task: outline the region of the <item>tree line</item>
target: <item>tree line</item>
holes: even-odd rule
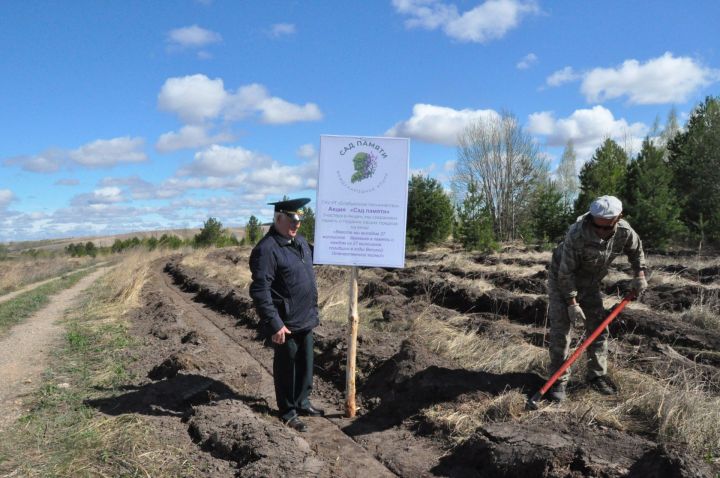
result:
[[[252,215],[246,223],[244,236],[240,240],[216,218],[210,217],[205,221],[199,233],[188,239],[184,239],[176,235],[164,234],[159,238],[151,237],[140,238],[136,236],[128,239],[116,239],[110,247],[100,247],[91,241],[75,243],[71,243],[65,247],[65,253],[73,257],[105,255],[113,253],[121,253],[128,250],[140,248],[151,251],[157,249],[178,249],[182,247],[202,248],[209,247],[220,247],[254,245],[263,237],[264,231],[262,223],[256,216]],[[310,208],[305,208],[305,214],[302,224],[302,233],[310,242],[314,242],[315,218],[314,211]],[[0,249],[0,253],[4,252],[4,249]],[[0,254],[0,259],[4,255]]]
[[[708,97],[692,111],[685,126],[681,129],[674,109],[670,111],[664,129],[660,130],[657,121],[636,155],[610,138],[597,147],[591,159],[576,174],[576,155],[572,141],[567,143],[554,175],[550,173],[549,166],[532,138],[523,129],[515,117],[508,113],[471,124],[460,134],[457,160],[450,191],[446,193],[439,181],[429,177],[413,176],[409,182],[407,242],[410,247],[424,248],[429,244],[444,241],[450,236],[465,248],[475,250],[493,250],[502,241],[519,240],[550,245],[562,238],[569,225],[586,212],[592,200],[603,195],[615,195],[623,201],[624,215],[641,236],[647,249],[662,250],[674,245],[701,247],[705,244],[717,245],[720,241],[720,149],[720,97]]]

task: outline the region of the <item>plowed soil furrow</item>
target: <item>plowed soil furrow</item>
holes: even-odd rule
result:
[[[215,358],[222,361],[226,368],[233,368],[240,372],[223,376],[226,384],[243,395],[249,395],[263,400],[269,404],[274,402],[274,388],[269,357],[261,362],[256,359],[241,342],[242,338],[237,329],[230,324],[227,318],[193,301],[192,295],[179,290],[174,285],[171,278],[157,269],[155,273],[162,287],[162,294],[176,308],[185,312],[181,316],[182,326],[196,331],[207,339],[205,354],[219,354]],[[336,424],[325,418],[305,418],[309,427],[308,432],[302,434],[296,439],[306,442],[308,447],[332,470],[332,476],[344,476],[349,477],[368,476],[379,477],[395,475],[369,453],[339,429]],[[250,375],[255,379],[250,384],[245,378]],[[318,401],[318,405],[322,407],[333,406]],[[277,420],[267,416],[267,420]]]
[[[648,470],[674,467],[671,476],[709,476],[706,469],[682,447],[675,448],[660,444],[652,433],[638,434],[584,420],[561,407],[497,419],[488,414],[489,422],[480,425],[458,446],[453,446],[452,430],[431,415],[439,411],[452,421],[471,408],[487,406],[511,391],[531,396],[545,380],[530,372],[496,373],[466,369],[436,353],[408,326],[415,320],[447,322],[452,317],[452,325],[482,335],[504,330],[504,339],[515,338],[542,346],[546,299],[524,295],[510,276],[496,276],[508,289],[475,290],[468,281],[454,279],[437,271],[439,265],[417,265],[410,270],[367,269],[361,276],[361,300],[364,306],[383,309],[381,323],[363,328],[360,344],[358,390],[362,413],[352,421],[334,415],[328,419],[398,476],[495,476],[558,477],[581,476],[652,476]],[[185,297],[176,304],[186,321],[189,305],[211,314],[202,320],[213,322],[233,342],[241,345],[262,367],[270,367],[272,351],[255,338],[257,319],[246,291],[229,285],[220,277],[208,277],[199,269],[183,266],[180,256],[168,262],[167,270],[179,285],[195,295],[171,291]],[[265,451],[262,440],[253,448],[238,438],[249,426],[257,436],[256,413],[272,413],[267,391],[261,407],[251,395],[241,396],[242,403],[227,402],[196,405],[190,423],[192,436],[204,447],[239,464],[247,473],[240,476],[264,476],[261,465],[279,454]],[[698,367],[682,356],[687,352],[672,338],[674,348],[655,336],[631,334],[628,324],[639,334],[638,324],[664,320],[664,316],[652,313],[641,317],[630,314],[618,323],[623,334],[613,343],[612,360],[628,359],[632,366],[658,376],[692,367],[711,382],[715,379],[714,367]],[[312,398],[340,409],[344,358],[344,326],[335,322],[324,322],[316,331],[316,389]],[[343,476],[348,465],[338,460],[332,468],[318,452],[319,463],[305,456],[295,462],[298,469],[316,476]],[[319,267],[318,272],[320,287],[335,287],[343,272],[333,267]],[[243,380],[226,372],[214,377],[241,391]],[[226,407],[233,411],[239,424],[233,428],[218,417]],[[313,449],[332,448],[336,443],[325,435],[325,441],[313,442]],[[711,334],[692,342],[704,350],[713,342]],[[231,262],[241,269],[248,260],[238,251]],[[207,255],[208,264],[226,262],[230,256]],[[167,278],[161,296],[176,288]],[[278,420],[265,418],[263,427],[271,428]],[[210,311],[192,302],[192,298],[215,310]],[[281,437],[286,431],[279,427],[271,433]],[[235,359],[225,361],[230,367]]]

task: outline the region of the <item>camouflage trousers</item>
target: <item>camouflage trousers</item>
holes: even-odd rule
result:
[[[549,287],[549,306],[548,313],[550,325],[549,341],[550,363],[549,374],[555,373],[569,356],[569,351],[572,328],[567,310],[567,300],[561,297],[551,280]],[[585,337],[589,336],[602,322],[605,317],[605,312],[602,302],[602,297],[598,286],[579,289],[576,299],[580,305],[586,317],[585,326]],[[588,348],[585,352],[587,356],[587,380],[606,375],[607,369],[607,344],[608,332],[606,328]],[[567,383],[570,377],[570,367],[558,378],[558,382]]]

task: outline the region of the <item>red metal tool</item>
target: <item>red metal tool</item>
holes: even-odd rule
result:
[[[536,410],[538,407],[538,403],[542,397],[552,386],[568,367],[570,367],[582,353],[603,331],[617,316],[632,299],[636,298],[632,292],[625,296],[621,302],[614,307],[612,311],[608,316],[576,350],[559,368],[541,388],[536,394],[529,398],[526,404],[526,409]]]

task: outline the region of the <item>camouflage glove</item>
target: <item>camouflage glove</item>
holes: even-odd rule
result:
[[[640,297],[646,290],[648,286],[647,281],[644,276],[639,276],[634,278],[631,282],[631,290],[635,292],[636,297]]]
[[[573,304],[568,306],[567,310],[569,318],[576,326],[582,326],[586,320],[585,315],[582,309],[579,304]]]

